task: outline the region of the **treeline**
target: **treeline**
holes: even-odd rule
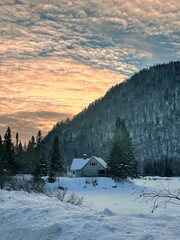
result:
[[[59,138],[58,136],[55,136],[51,151],[47,159],[45,155],[45,150],[44,139],[40,130],[38,132],[36,138],[33,136],[27,145],[22,143],[19,139],[19,135],[20,134],[16,133],[15,141],[12,140],[11,131],[10,127],[8,127],[4,136],[3,140],[0,134],[0,188],[3,188],[4,184],[11,176],[15,176],[17,174],[31,174],[37,182],[42,176],[49,176],[49,182],[54,182],[56,177],[63,175],[64,170],[63,170],[61,154]]]
[[[155,161],[155,160],[151,162],[146,163],[143,170],[143,175],[148,176],[146,175],[153,176],[171,177],[173,176],[180,176],[180,163],[178,162],[173,161],[173,159],[166,158],[163,160]]]

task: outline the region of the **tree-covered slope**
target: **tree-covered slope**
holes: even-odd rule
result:
[[[84,154],[100,156],[107,160],[110,152],[115,124],[117,117],[123,118],[132,139],[134,150],[136,160],[142,163],[146,161],[165,159],[166,157],[174,159],[174,162],[180,162],[180,61],[166,64],[157,65],[148,69],[143,69],[128,80],[111,88],[104,97],[90,104],[89,107],[77,115],[73,120],[58,124],[54,128],[45,138],[47,149],[50,149],[55,135],[60,137],[62,144],[62,152],[64,163],[69,164],[74,156],[81,156]]]

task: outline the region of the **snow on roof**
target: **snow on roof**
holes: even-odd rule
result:
[[[98,157],[93,157],[105,168],[107,168],[107,164],[102,158]]]
[[[73,159],[73,162],[72,162],[70,170],[79,170],[83,168],[85,164],[89,161],[89,158],[85,159],[81,158],[77,158]]]
[[[74,158],[72,162],[70,170],[79,170],[83,168],[92,158],[94,158],[105,168],[107,168],[107,164],[102,158],[93,156],[90,158],[85,158],[87,159],[81,158]]]

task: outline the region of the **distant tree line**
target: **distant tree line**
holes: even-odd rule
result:
[[[22,143],[19,139],[19,135],[20,134],[16,133],[15,141],[12,140],[11,131],[10,127],[8,127],[4,136],[3,140],[0,134],[0,188],[3,188],[4,184],[9,178],[18,174],[31,174],[34,178],[35,181],[37,181],[44,176],[48,176],[49,182],[54,182],[56,178],[62,175],[64,171],[62,162],[60,146],[59,137],[57,136],[54,137],[54,142],[52,148],[51,153],[48,158],[45,155],[45,150],[44,139],[40,130],[38,132],[36,138],[33,136],[27,145]]]
[[[64,175],[66,165],[63,163],[62,152],[65,152],[64,147],[65,145],[68,150],[70,143],[74,140],[68,141],[62,145],[62,142],[56,134],[50,149],[48,149],[48,155],[47,152],[47,144],[45,144],[45,139],[42,135],[41,131],[39,130],[35,138],[33,135],[27,145],[22,143],[19,139],[19,135],[17,132],[14,141],[12,139],[10,126],[8,127],[4,136],[4,140],[0,135],[0,188],[3,188],[5,182],[11,177],[17,174],[31,174],[35,181],[39,181],[41,177],[48,176],[48,182],[54,182],[57,177]],[[116,180],[125,179],[129,177],[133,178],[138,176],[139,174],[138,164],[135,158],[132,140],[126,126],[124,119],[118,117],[116,121],[113,140],[108,159],[108,176],[110,176]],[[143,175],[155,175],[168,177],[180,175],[180,163],[169,158],[165,158],[165,160],[146,162],[143,171]],[[60,123],[61,126],[68,123],[66,120],[64,123]],[[75,154],[77,155],[76,149],[74,149]],[[83,146],[83,141],[81,141],[81,142]]]
[[[177,173],[174,169],[174,172],[172,167],[173,163],[173,160],[171,159],[165,158],[165,160],[155,161],[146,163],[143,170],[143,175],[148,176],[159,176],[170,177],[178,175],[178,171]]]

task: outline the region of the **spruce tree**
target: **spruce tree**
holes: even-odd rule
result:
[[[54,182],[57,176],[61,175],[63,171],[61,156],[60,147],[59,137],[57,136],[55,136],[54,139],[52,151],[50,166],[49,172],[49,176],[48,181],[50,182]]]
[[[11,135],[11,129],[8,127],[4,137],[3,149],[3,153],[2,160],[4,165],[4,169],[8,172],[9,175],[13,175],[18,173],[18,165],[16,160],[15,157],[14,144],[13,146]]]
[[[143,175],[145,176],[149,176],[153,174],[153,167],[151,162],[150,162],[146,163],[146,164],[143,170]]]
[[[42,134],[40,130],[39,130],[36,137],[36,144],[35,148],[36,160],[36,164],[35,162],[36,167],[37,169],[37,167],[40,163],[40,159],[42,156],[44,150],[43,147],[44,147]]]
[[[39,145],[42,141],[43,139],[41,131],[39,130],[36,137],[36,144]]]
[[[16,136],[16,151],[17,151],[19,143],[19,135],[17,131]]]
[[[168,158],[165,159],[164,175],[166,177],[172,177],[173,175],[173,171],[171,165],[171,164]]]
[[[27,159],[25,153],[26,155],[26,153],[23,147],[21,140],[17,142],[16,143],[16,158],[18,162],[19,168],[19,172],[22,173],[28,173],[27,164]]]
[[[116,125],[114,135],[113,143],[109,158],[108,163],[109,174],[116,180],[124,179],[128,177],[136,177],[137,175],[137,165],[134,156],[132,143],[124,121],[119,118],[118,118],[116,122]]]
[[[30,141],[29,139],[29,142],[27,146],[26,157],[27,162],[26,167],[27,165],[26,169],[27,167],[27,173],[33,174],[34,169],[35,171],[36,166],[35,161],[36,163],[35,159],[36,161],[35,146],[36,146],[35,137],[33,136],[32,136]]]
[[[158,170],[157,165],[155,159],[153,162],[153,175],[156,176],[158,175]]]
[[[3,148],[3,143],[1,135],[0,136],[0,160],[1,160]]]
[[[5,176],[5,172],[6,170],[4,172],[5,167],[4,169],[5,165],[4,167],[3,151],[3,143],[1,135],[0,138],[0,188],[1,190],[4,186]]]
[[[39,160],[40,164],[39,162],[40,172],[40,176],[42,177],[43,176],[47,176],[47,163],[44,155],[43,153]]]

